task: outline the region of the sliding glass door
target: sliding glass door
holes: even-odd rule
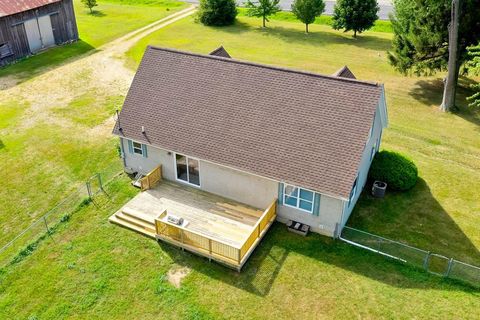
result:
[[[200,186],[199,162],[197,159],[193,159],[180,154],[176,154],[175,158],[176,164],[176,178],[181,181],[198,186]]]

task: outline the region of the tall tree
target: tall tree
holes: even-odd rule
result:
[[[291,6],[292,11],[297,18],[305,24],[306,32],[307,34],[309,31],[308,26],[315,21],[316,17],[320,16],[324,12],[325,4],[323,0],[295,0]]]
[[[81,1],[84,5],[85,7],[89,8],[91,15],[93,12],[93,8],[98,5],[96,0],[81,0]]]
[[[280,11],[281,11],[279,4],[279,0],[260,0],[257,2],[253,2],[250,0],[245,1],[245,6],[247,9],[247,16],[262,17],[263,21],[263,27],[266,28],[266,22],[269,22],[268,17]]]
[[[469,48],[468,52],[470,60],[469,59],[468,66],[469,72],[474,75],[480,75],[480,42],[477,46]],[[480,108],[480,83],[472,84],[472,88],[476,92],[471,96],[467,98],[469,102],[469,106],[476,107]]]
[[[458,44],[459,28],[460,0],[453,0],[451,6],[451,20],[448,26],[449,39],[448,40],[448,50],[449,54],[448,61],[448,71],[447,76],[445,79],[444,90],[442,102],[440,109],[445,112],[451,110],[455,105],[456,90],[458,82],[458,73],[460,66],[458,58]]]
[[[237,13],[236,5],[235,0],[200,0],[200,7],[198,13],[198,20],[205,25],[221,26],[230,25],[234,23]]]
[[[450,37],[449,26],[452,20],[452,0],[394,0],[395,9],[391,19],[394,33],[393,50],[388,53],[390,63],[402,73],[413,73],[417,75],[430,75],[438,71],[443,71],[447,70],[449,58],[449,42]],[[455,86],[458,81],[460,67],[467,59],[467,47],[477,44],[480,38],[480,0],[462,0],[458,5],[458,19],[459,17],[457,55],[455,59],[457,67],[451,68]]]
[[[344,29],[345,32],[352,30],[354,31],[354,37],[356,37],[357,33],[361,33],[366,30],[370,29],[378,18],[379,7],[376,0],[337,0],[334,8],[333,21],[333,27],[335,30]]]

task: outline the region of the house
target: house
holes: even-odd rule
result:
[[[309,225],[314,232],[333,237],[337,236],[347,221],[366,182],[370,164],[381,143],[382,131],[388,125],[384,87],[380,84],[352,79],[353,73],[349,72],[346,77],[324,75],[238,60],[219,55],[204,55],[150,46],[146,51],[117,120],[113,133],[119,137],[125,172],[145,174],[161,164],[163,178],[181,184],[256,208],[265,208],[276,198],[276,219],[281,222],[294,221]]]
[[[78,40],[78,33],[73,6],[73,0],[0,0],[0,66],[5,65],[15,60],[28,56],[46,48],[72,41]]]

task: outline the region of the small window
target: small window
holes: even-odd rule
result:
[[[143,151],[142,144],[135,142],[133,142],[133,149],[134,153],[141,155],[143,155]]]
[[[284,204],[288,206],[294,207],[307,212],[312,213],[313,209],[314,196],[314,192],[304,189],[290,185],[284,185]]]

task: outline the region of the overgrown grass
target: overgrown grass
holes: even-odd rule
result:
[[[173,0],[141,0],[137,1],[129,0],[116,0],[100,1],[95,9],[94,14],[90,14],[88,9],[84,7],[80,0],[74,0],[74,6],[79,33],[80,41],[59,47],[56,47],[22,60],[13,65],[8,66],[4,68],[0,68],[0,77],[10,75],[30,79],[47,68],[52,68],[84,54],[94,52],[98,47],[115,39],[127,33],[160,19],[185,6],[184,3]]]
[[[19,318],[36,317],[40,319],[79,318],[137,319],[263,319],[267,318],[286,319],[298,318],[307,319],[338,318],[452,318],[475,319],[475,311],[480,305],[477,292],[469,287],[412,269],[374,254],[325,237],[314,235],[305,238],[287,232],[282,224],[274,225],[240,274],[217,264],[165,244],[158,244],[153,240],[108,223],[108,216],[139,191],[130,186],[128,177],[121,176],[106,187],[111,199],[100,208],[90,205],[83,207],[65,223],[61,224],[55,234],[45,239],[28,258],[3,270],[0,274],[0,318],[7,318],[12,314]],[[167,271],[185,266],[192,270],[178,290],[167,281]]]
[[[336,31],[325,25],[311,25],[311,34],[305,35],[302,24],[276,20],[272,20],[266,29],[261,29],[259,19],[240,17],[234,26],[221,28],[206,27],[186,19],[146,37],[128,52],[133,68],[139,61],[147,44],[203,53],[207,53],[222,44],[234,58],[312,71],[330,75],[344,65],[348,65],[357,78],[385,83],[390,124],[384,136],[382,147],[404,153],[413,159],[418,166],[421,180],[414,189],[406,193],[389,193],[385,199],[378,200],[365,195],[356,207],[349,225],[390,238],[400,240],[421,248],[480,265],[480,234],[477,229],[480,224],[480,203],[476,189],[480,191],[480,137],[479,133],[480,117],[478,113],[466,107],[465,97],[468,93],[468,89],[460,88],[458,97],[459,111],[447,114],[438,111],[442,94],[442,74],[432,77],[402,76],[388,64],[386,53],[390,48],[392,35],[388,33],[368,32],[355,39],[340,31]],[[472,83],[473,79],[463,79],[464,84]]]

